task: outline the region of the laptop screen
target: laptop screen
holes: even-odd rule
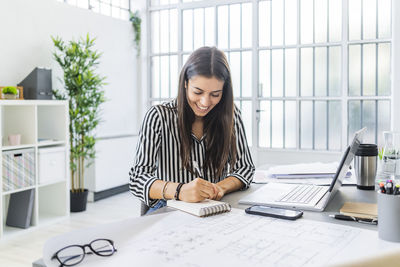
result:
[[[341,186],[343,182],[343,180],[347,173],[350,165],[359,146],[361,142],[362,136],[366,129],[367,128],[363,128],[355,133],[354,137],[351,144],[346,150],[342,158],[339,166],[330,186],[328,191],[330,192],[338,190]]]

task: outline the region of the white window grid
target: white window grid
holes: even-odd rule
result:
[[[330,42],[306,44],[300,44],[300,26],[297,26],[297,43],[293,45],[275,45],[258,47],[258,5],[260,1],[217,1],[197,1],[159,0],[160,5],[154,6],[148,3],[148,23],[151,29],[151,16],[152,12],[175,9],[178,17],[177,51],[154,52],[152,48],[152,37],[148,38],[149,71],[148,82],[152,85],[152,72],[151,63],[153,58],[162,56],[167,57],[176,56],[179,71],[191,51],[183,49],[182,31],[183,23],[183,11],[204,8],[214,8],[214,26],[215,30],[214,34],[215,44],[218,48],[218,7],[236,4],[252,4],[252,22],[253,26],[252,35],[252,46],[248,48],[229,48],[229,29],[228,33],[228,47],[222,48],[229,58],[231,53],[240,53],[248,51],[252,52],[252,95],[235,97],[235,102],[239,107],[251,110],[250,115],[245,118],[247,135],[251,144],[253,139],[256,146],[260,144],[259,129],[261,105],[263,100],[271,103],[270,110],[274,104],[280,102],[285,113],[285,105],[290,101],[294,101],[296,110],[295,145],[285,146],[285,125],[283,121],[282,145],[277,147],[272,146],[272,127],[270,127],[270,140],[269,149],[304,150],[318,150],[315,145],[316,123],[315,105],[326,102],[326,108],[329,109],[329,104],[339,102],[341,115],[341,125],[329,130],[329,116],[326,121],[327,127],[325,140],[326,144],[322,150],[343,150],[357,127],[348,127],[349,106],[357,100],[362,110],[364,103],[373,103],[375,107],[375,119],[374,124],[378,126],[378,103],[383,100],[389,104],[389,117],[392,100],[391,94],[382,96],[377,94],[373,95],[349,95],[348,90],[348,50],[351,45],[382,44],[391,44],[391,38],[382,38],[363,40],[349,40],[348,36],[347,15],[349,0],[342,0],[343,13],[342,26],[342,39],[337,42]],[[271,96],[265,97],[259,96],[259,87],[254,85],[259,84],[258,65],[259,52],[268,50],[281,49],[297,49],[297,69],[300,69],[300,51],[304,48],[311,48],[314,54],[318,47],[340,47],[342,63],[341,78],[341,93],[337,96],[315,96],[315,87],[311,96],[301,96],[298,82],[296,90],[296,96]],[[301,147],[302,135],[300,125],[302,120],[300,111],[302,103],[312,103],[312,145],[306,148]],[[168,95],[161,96],[161,92],[156,96],[152,93],[148,94],[149,104],[155,104],[172,99],[175,95],[171,94],[171,86],[168,85]],[[373,137],[367,141],[380,143],[380,129],[375,127],[371,131]],[[340,144],[330,145],[329,136],[333,130],[339,134]],[[360,126],[365,125],[362,111],[360,117]],[[384,130],[390,130],[390,117],[388,125],[384,125]],[[299,4],[301,0],[297,0],[298,14],[300,9]],[[297,81],[299,80],[299,72],[297,72]],[[158,67],[161,74],[161,63]],[[167,73],[171,78],[172,73]],[[313,72],[315,72],[315,62]],[[162,80],[157,80],[161,84]]]

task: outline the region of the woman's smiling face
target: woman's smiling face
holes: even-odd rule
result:
[[[203,117],[207,115],[220,101],[222,97],[223,91],[224,81],[219,80],[215,77],[208,78],[203,76],[194,76],[187,81],[186,88],[187,100],[190,106],[197,117]]]

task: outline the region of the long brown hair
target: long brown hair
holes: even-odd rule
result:
[[[224,82],[221,101],[204,117],[203,132],[205,135],[206,148],[205,159],[203,168],[212,170],[216,175],[215,179],[221,176],[228,161],[231,167],[236,163],[236,140],[234,130],[234,110],[233,93],[230,69],[228,62],[223,52],[214,47],[202,47],[192,53],[183,67],[180,74],[177,102],[178,118],[178,126],[182,144],[180,149],[181,159],[185,168],[193,173],[192,161],[190,154],[193,140],[191,135],[192,131],[192,125],[195,119],[195,115],[187,100],[186,87],[188,80],[195,76],[202,76],[208,78],[214,77]]]

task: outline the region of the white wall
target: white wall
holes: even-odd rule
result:
[[[79,38],[89,33],[91,37],[96,37],[95,48],[102,53],[98,73],[106,77],[105,95],[108,101],[102,105],[101,117],[104,121],[98,126],[97,135],[100,139],[96,147],[98,154],[93,165],[96,169],[95,175],[89,175],[86,180],[89,190],[96,192],[129,183],[128,171],[133,163],[136,143],[136,138],[131,135],[137,135],[143,112],[140,99],[146,90],[142,85],[141,74],[138,63],[146,59],[144,50],[138,59],[134,44],[134,36],[131,22],[117,19],[99,14],[52,0],[0,0],[0,85],[15,85],[22,80],[37,66],[51,68],[53,76],[53,89],[63,88],[57,78],[62,76],[62,71],[53,58],[54,46],[50,36],[58,36],[66,41]],[[140,11],[143,18],[145,14],[146,0],[136,0],[134,8]],[[142,31],[142,37],[146,30],[145,26]]]
[[[124,21],[99,14],[52,0],[14,0],[10,1],[0,0],[0,16],[1,20],[0,33],[0,85],[16,85],[32,71],[36,66],[47,67],[53,69],[53,89],[62,88],[56,77],[62,77],[61,70],[53,59],[54,46],[50,37],[59,36],[65,40],[76,39],[89,33],[91,37],[97,37],[95,48],[103,53],[98,71],[101,75],[106,76],[105,96],[109,99],[102,105],[103,110],[102,114],[103,122],[98,129],[98,136],[122,135],[136,133],[138,128],[138,122],[134,115],[139,112],[136,100],[138,95],[137,84],[137,67],[136,52],[133,41],[134,37],[132,27],[129,21]]]

